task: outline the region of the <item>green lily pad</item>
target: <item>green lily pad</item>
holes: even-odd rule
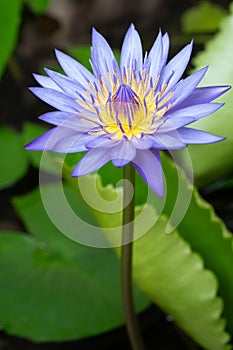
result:
[[[178,229],[169,234],[165,234],[168,221],[167,216],[162,215],[146,234],[145,228],[145,224],[151,221],[153,217],[158,217],[153,206],[148,204],[137,209],[137,216],[144,211],[144,221],[138,220],[135,226],[136,233],[141,231],[145,233],[139,239],[134,242],[134,277],[137,284],[144,293],[155,303],[174,318],[175,322],[189,334],[198,343],[205,348],[213,350],[230,349],[231,347],[227,344],[230,338],[225,329],[226,321],[221,316],[223,309],[223,299],[217,296],[218,290],[218,282],[214,272],[209,270],[204,267],[203,258],[198,254],[192,251],[189,243],[183,239]],[[98,212],[95,216],[102,227],[111,227],[118,231],[122,218],[121,213],[111,214],[108,219],[106,213]],[[106,193],[107,189],[99,187],[99,191],[102,197],[107,198]],[[92,180],[89,176],[89,186],[87,178],[86,185],[88,189],[91,185]],[[108,191],[114,193],[115,190],[109,186]],[[187,234],[191,228],[189,227]]]
[[[219,25],[223,17],[227,15],[227,11],[219,5],[206,1],[202,1],[195,6],[187,9],[184,13],[181,18],[181,22],[182,28],[185,33],[208,33],[216,31],[219,27]]]
[[[226,137],[224,141],[219,143],[208,145],[190,145],[188,148],[192,159],[197,186],[202,186],[207,185],[225,175],[233,171],[232,153],[233,149],[233,125],[232,110],[233,106],[232,89],[218,100],[225,102],[225,106],[211,116],[201,119],[193,124],[194,127],[202,130]],[[204,51],[199,53],[193,60],[195,67],[198,69],[204,66],[208,65],[209,69],[205,77],[202,82],[202,86],[215,85],[228,85],[232,86],[233,80],[233,68],[232,64],[233,56],[233,43],[232,39],[233,31],[233,5],[231,5],[231,13],[222,20],[220,30],[213,39],[206,44]]]
[[[97,249],[81,245],[69,239],[56,228],[50,220],[42,203],[39,190],[36,190],[25,196],[17,197],[14,202],[16,208],[25,225],[32,235],[25,235],[17,233],[0,232],[0,277],[1,281],[0,296],[0,325],[8,333],[29,338],[35,341],[62,341],[72,339],[78,339],[99,334],[112,329],[124,323],[124,319],[121,304],[120,281],[120,267],[119,261],[113,251],[109,249]],[[148,306],[148,299],[135,287],[135,292],[138,312]],[[64,185],[64,191],[71,202],[75,202],[77,209],[79,204],[77,193],[71,188]],[[56,184],[46,185],[46,190],[52,191]],[[94,225],[95,220],[89,213],[89,218]],[[81,227],[76,227],[77,232]],[[87,215],[84,209],[83,215]]]
[[[1,167],[0,176],[0,189],[5,188],[10,186],[16,182],[26,173],[28,165],[28,161],[19,135],[11,129],[4,127],[0,127],[0,169]]]
[[[161,217],[158,223],[144,236],[135,243],[135,249],[134,270],[135,280],[143,292],[164,310],[173,317],[174,321],[181,327],[198,343],[205,348],[213,350],[230,349],[231,345],[226,345],[231,337],[226,333],[225,328],[226,323],[221,317],[223,309],[223,300],[217,296],[217,289],[218,285],[217,280],[213,272],[205,268],[202,258],[191,250],[190,245],[182,239],[178,231],[174,231],[170,234],[164,234],[167,223],[167,217]]]
[[[206,267],[215,273],[219,282],[219,293],[223,298],[225,306],[224,311],[224,316],[227,320],[227,328],[233,335],[233,316],[231,311],[233,307],[233,280],[231,272],[233,268],[233,246],[232,235],[226,227],[221,219],[216,215],[212,206],[200,196],[196,188],[194,187],[187,211],[179,224],[178,229],[181,236],[191,245],[192,249],[203,257]],[[177,172],[175,167],[168,157],[163,157],[163,166],[166,175],[167,193],[167,198],[163,213],[170,217],[176,200],[178,191]],[[180,176],[182,182],[186,188],[190,188],[190,185],[181,169]],[[160,200],[156,197],[154,197],[154,206]]]
[[[180,180],[184,188],[191,193],[190,202],[183,214],[183,219],[179,225],[177,233],[180,239],[185,241],[191,248],[194,254],[197,253],[204,259],[204,266],[211,270],[217,278],[219,284],[212,284],[214,296],[218,292],[223,299],[225,304],[224,315],[227,319],[227,329],[232,332],[232,299],[231,297],[233,289],[231,272],[233,264],[232,245],[232,238],[222,222],[214,213],[210,205],[199,196],[196,190],[192,193],[192,189],[182,173],[179,170]],[[172,210],[176,201],[179,186],[178,184],[177,171],[172,163],[166,156],[162,156],[163,166],[167,187],[167,192],[165,206],[163,210],[165,223],[171,215]],[[205,330],[212,332],[209,336],[211,338],[214,332],[213,323],[210,319],[205,319],[201,321],[202,327],[198,329],[192,324],[186,328],[186,322],[182,322],[182,318],[189,314],[189,309],[185,307],[183,311],[184,315],[176,318],[176,313],[172,313],[178,324],[183,328],[198,342],[203,345],[206,341]],[[119,212],[111,215],[87,208],[87,210],[91,210],[97,220],[103,227],[115,225],[116,227],[120,225],[121,221]],[[101,170],[105,184],[112,182],[116,185],[122,174],[109,164]],[[103,188],[97,180],[97,186],[102,198],[109,199],[120,194],[108,186]],[[219,343],[220,350],[227,338],[222,321],[218,324],[222,324],[218,339],[212,338]],[[83,183],[87,193],[92,193],[93,183],[95,183],[95,177],[85,177],[85,180]],[[138,178],[136,193],[139,193],[141,197],[138,203],[144,198],[146,193],[145,188],[140,186],[144,183],[142,179]],[[167,306],[162,305],[157,295],[158,299],[153,299],[154,302],[158,304],[167,312],[172,308],[173,300],[167,300]],[[150,201],[157,209],[161,204],[159,198],[149,193]],[[67,180],[79,191],[77,184],[72,178],[69,171],[66,175]],[[101,204],[94,194],[92,196],[92,202],[99,203],[98,209],[101,210]],[[217,308],[218,310],[218,319],[221,320],[220,315],[223,310],[223,306],[219,304]],[[150,221],[153,215],[150,211],[150,217]],[[168,272],[168,283],[170,276],[170,272]],[[194,317],[191,311],[190,318]],[[168,258],[164,256],[164,261]],[[197,316],[202,318],[201,314]]]
[[[0,76],[1,76],[10,57],[16,44],[18,35],[18,30],[20,25],[21,19],[21,14],[22,2],[19,0],[12,0],[10,1],[6,0],[1,0],[0,3],[0,49],[1,54],[0,57]]]

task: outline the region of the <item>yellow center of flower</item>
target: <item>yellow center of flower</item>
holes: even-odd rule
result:
[[[160,90],[155,96],[155,90],[159,80],[159,76],[153,82],[149,81],[149,75],[143,70],[142,76],[138,77],[128,69],[123,76],[121,83],[117,71],[113,77],[109,74],[107,75],[108,81],[108,87],[101,76],[98,80],[98,84],[94,84],[90,83],[90,87],[92,92],[86,91],[88,99],[82,102],[76,100],[80,105],[91,112],[95,113],[96,118],[85,115],[85,111],[81,116],[81,120],[85,123],[88,123],[91,127],[99,126],[98,131],[90,131],[89,133],[97,136],[107,134],[111,136],[112,140],[119,140],[124,137],[129,140],[133,137],[140,138],[145,134],[153,134],[163,122],[163,116],[171,107],[171,103],[169,103],[172,93],[165,94],[167,85],[165,83]]]

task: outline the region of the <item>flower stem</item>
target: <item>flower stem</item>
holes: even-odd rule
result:
[[[123,307],[125,316],[126,326],[128,334],[131,344],[133,350],[144,350],[145,348],[138,324],[134,309],[133,297],[132,282],[132,263],[133,251],[134,219],[135,193],[135,170],[133,166],[129,163],[124,168],[124,183],[123,218],[122,239],[121,262],[121,277],[122,289]],[[128,182],[129,181],[132,185],[131,189]],[[133,188],[133,194],[132,192],[132,186]]]

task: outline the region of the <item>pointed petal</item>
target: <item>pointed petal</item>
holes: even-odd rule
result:
[[[60,125],[67,119],[72,116],[74,116],[76,115],[68,112],[54,111],[52,112],[48,112],[39,116],[39,119],[46,122],[51,124],[54,125]]]
[[[68,127],[77,130],[77,126],[81,128],[83,125],[86,131],[87,126],[80,121],[77,115],[77,114],[66,112],[58,111],[54,111],[52,112],[48,112],[40,116],[39,115],[39,119],[51,124],[58,126]],[[79,130],[82,131],[84,130]]]
[[[88,143],[92,138],[93,140],[93,136],[85,133],[86,134],[76,134],[72,136],[63,137],[53,146],[52,151],[62,153],[68,154],[69,153],[74,153],[86,151],[89,149],[86,147],[86,143]]]
[[[35,139],[25,146],[25,149],[30,150],[40,151],[49,150],[53,150],[53,149],[57,142],[59,142],[61,139],[76,135],[76,132],[70,129],[65,128],[55,127]]]
[[[127,164],[134,159],[134,158],[136,154],[136,150],[130,141],[126,140],[123,139],[118,146],[114,147],[115,148],[111,150],[111,154],[112,162],[116,167],[121,167]]]
[[[86,99],[90,101],[90,99],[86,93],[86,88],[83,88],[83,86],[73,79],[67,77],[62,74],[53,71],[49,69],[45,68],[45,71],[49,76],[60,88],[63,92],[72,97],[75,99],[79,99],[80,94],[84,95]]]
[[[133,164],[136,169],[142,177],[147,183],[151,189],[161,197],[163,196],[163,177],[162,168],[161,164],[159,151],[153,149],[145,151],[137,150],[137,154],[133,162]]]
[[[97,148],[89,151],[80,161],[73,171],[72,174],[73,177],[83,176],[87,174],[97,170],[111,160],[110,155],[109,149],[101,148]]]
[[[49,77],[37,74],[33,74],[33,76],[38,83],[43,87],[52,89],[58,91],[62,91],[62,89],[50,78]]]
[[[182,128],[177,130],[178,134],[179,133],[182,140],[184,142],[188,144],[202,144],[213,143],[221,141],[225,139],[224,137],[220,137],[216,135],[205,132],[200,130],[189,128]]]
[[[103,36],[94,29],[93,28],[92,35],[92,43],[91,56],[94,73],[98,78],[99,76],[103,77],[110,91],[111,87],[107,73],[109,72],[112,78],[114,76],[114,72],[120,73],[119,72],[119,70],[117,62],[111,48],[108,43]]]
[[[174,56],[164,68],[161,74],[160,84],[161,86],[166,83],[168,84],[166,91],[170,91],[173,86],[177,83],[183,74],[189,62],[192,50],[192,43],[183,48],[176,56]]]
[[[61,92],[53,90],[53,89],[37,87],[33,87],[28,89],[33,92],[36,96],[45,102],[57,109],[61,111],[68,112],[76,112],[81,110],[81,107],[76,103],[74,99]]]
[[[84,123],[80,120],[80,117],[78,113],[77,114],[65,112],[55,111],[53,112],[49,112],[39,116],[39,119],[54,125],[69,128],[81,133],[82,132],[86,132],[90,131],[94,129],[94,127]],[[95,115],[93,115],[93,121],[94,119]]]
[[[66,54],[58,50],[54,50],[58,61],[64,71],[67,75],[73,79],[74,79],[84,86],[89,90],[89,87],[87,83],[88,82],[96,80],[92,73],[81,64],[77,61]]]
[[[231,88],[228,86],[215,86],[213,87],[199,87],[195,89],[194,90],[188,98],[181,103],[178,107],[179,108],[183,108],[189,106],[194,105],[211,102],[223,94]]]
[[[146,71],[149,71],[150,76],[154,81],[160,72],[161,67],[164,61],[162,61],[163,55],[162,35],[160,31],[148,55],[144,64],[144,69],[145,67]]]
[[[168,102],[173,104],[172,108],[180,103],[186,99],[193,91],[203,78],[208,68],[209,67],[205,67],[194,73],[178,83],[175,87],[171,98]],[[166,98],[166,95],[163,97]]]
[[[137,71],[141,71],[143,58],[141,41],[138,33],[135,29],[133,24],[131,24],[125,36],[122,47],[121,51],[120,64],[121,74],[123,75],[124,74],[124,70],[128,68],[129,68],[131,72],[134,67]]]
[[[175,111],[169,113],[165,116],[167,117],[165,121],[159,128],[157,132],[158,133],[166,133],[172,130],[174,130],[186,125],[190,124],[206,116],[215,112],[220,108],[224,105],[223,104],[217,103],[206,103],[198,105],[197,105],[175,110]]]
[[[164,63],[165,64],[167,60],[169,51],[170,43],[169,37],[168,33],[165,33],[163,36],[162,40],[163,48],[163,55],[162,60]]]

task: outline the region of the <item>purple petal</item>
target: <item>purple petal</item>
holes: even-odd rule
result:
[[[76,134],[76,135],[64,137],[62,138],[53,146],[52,150],[56,152],[68,154],[69,153],[74,153],[86,151],[89,149],[86,147],[86,143],[93,139],[93,136],[88,134]]]
[[[97,148],[91,150],[82,158],[78,164],[74,169],[72,173],[73,178],[74,177],[83,176],[97,170],[111,160],[109,149],[101,148]]]
[[[179,134],[180,133],[175,130],[167,133],[162,134],[156,133],[151,136],[150,136],[153,140],[153,145],[152,147],[157,149],[164,150],[174,150],[181,149],[186,147],[186,145],[181,138]]]
[[[29,90],[33,92],[36,96],[45,102],[59,110],[66,112],[72,112],[70,113],[76,112],[81,110],[80,106],[76,103],[74,99],[68,96],[61,92],[57,91],[47,88],[35,87],[29,88]]]
[[[86,124],[80,120],[81,116],[77,113],[77,114],[65,112],[55,111],[53,112],[49,112],[44,114],[39,117],[39,119],[54,125],[59,126],[66,127],[74,130],[77,132],[86,132],[94,129],[94,126],[93,126]],[[90,112],[90,116],[92,116],[94,122],[96,115],[91,115],[91,113]],[[86,115],[86,110],[85,113]]]
[[[56,55],[57,59],[65,73],[70,77],[78,82],[84,86],[89,90],[90,89],[88,84],[86,83],[88,82],[96,80],[92,73],[81,64],[77,61],[66,54],[58,50],[55,50]]]
[[[80,83],[59,73],[45,68],[45,71],[55,83],[56,84],[67,94],[75,99],[78,99],[81,93],[82,94],[84,95],[86,99],[90,101],[90,99],[86,93],[86,86],[84,89]]]
[[[208,68],[209,67],[205,67],[196,72],[189,76],[185,79],[179,82],[176,86],[173,91],[173,95],[169,101],[174,106],[178,105],[180,103],[186,99],[193,91],[203,78]],[[166,98],[166,95],[163,97]]]
[[[57,126],[62,124],[65,120],[71,118],[69,117],[75,116],[75,114],[67,112],[55,111],[51,112],[48,112],[40,116],[39,115],[39,119],[46,122]]]
[[[183,108],[189,106],[194,105],[211,102],[212,101],[223,94],[231,88],[228,86],[217,86],[215,87],[200,87],[195,89],[188,98],[179,105],[178,108]]]
[[[136,150],[130,141],[126,140],[123,139],[120,143],[120,144],[115,147],[111,150],[111,154],[112,162],[116,167],[121,167],[127,164],[134,159],[134,158],[136,154]]]
[[[216,135],[205,132],[200,130],[189,128],[181,128],[177,130],[183,142],[187,143],[188,144],[200,144],[213,143],[221,141],[225,139],[224,137],[220,137]]]
[[[91,52],[92,64],[94,72],[94,73],[98,78],[99,76],[104,77],[105,81],[109,88],[109,90],[111,90],[111,86],[109,83],[109,79],[107,73],[109,72],[113,78],[115,72],[117,71],[119,74],[119,70],[117,62],[111,48],[103,36],[94,29],[93,28],[92,35],[92,47]]]
[[[153,139],[145,134],[145,135],[140,138],[133,137],[130,142],[131,142],[136,149],[146,150],[151,148],[153,144]]]
[[[100,147],[98,148],[106,148],[104,147],[110,148],[116,146],[117,142],[112,140],[111,139],[108,135],[104,135],[96,136],[93,135],[93,139],[86,143],[86,147],[89,149]]]
[[[164,63],[165,65],[168,57],[168,56],[170,44],[169,37],[168,33],[165,33],[163,36],[162,40],[163,48],[163,55],[162,60]]]
[[[144,66],[145,70],[150,72],[150,77],[154,80],[158,76],[162,65],[164,61],[161,59],[163,59],[163,55],[162,36],[161,31],[160,31],[148,55],[145,61]]]
[[[167,90],[165,91],[170,91],[173,86],[177,83],[183,74],[189,62],[192,50],[192,41],[191,44],[190,44],[185,47],[175,56],[173,58],[164,68],[161,74],[160,82],[160,86],[164,85],[163,84],[168,82]]]
[[[167,114],[165,122],[159,128],[157,132],[160,133],[166,133],[172,130],[174,130],[186,125],[190,124],[206,116],[215,112],[220,108],[221,108],[223,104],[217,103],[204,103],[206,104],[202,104],[184,108],[179,110],[179,109],[176,110]]]
[[[62,91],[62,89],[50,78],[49,77],[37,74],[33,74],[34,77],[37,82],[43,87],[52,89],[58,91]]]
[[[133,24],[131,24],[125,36],[122,47],[121,51],[120,62],[121,74],[124,75],[124,70],[128,67],[131,72],[134,67],[137,71],[141,71],[143,58],[141,41],[138,33],[135,29]]]
[[[52,112],[48,112],[40,116],[39,115],[39,119],[48,123],[58,126],[64,123],[71,118],[77,118],[76,115],[77,114],[66,112],[58,111],[54,111]]]
[[[74,131],[70,129],[65,128],[55,127],[38,137],[34,140],[25,146],[25,149],[30,150],[40,151],[49,150],[53,150],[53,149],[57,142],[59,142],[61,139],[76,135],[77,133]]]
[[[151,189],[161,197],[163,196],[163,177],[162,168],[161,164],[159,151],[153,149],[151,150],[144,151],[138,150],[135,158],[133,164],[136,169],[142,177],[147,183]]]
[[[125,84],[121,84],[118,89],[114,95],[114,104],[117,103],[119,103],[119,108],[121,108],[122,103],[132,104],[133,105],[136,101],[136,103],[138,102],[138,98],[134,91],[131,88],[131,87]]]

